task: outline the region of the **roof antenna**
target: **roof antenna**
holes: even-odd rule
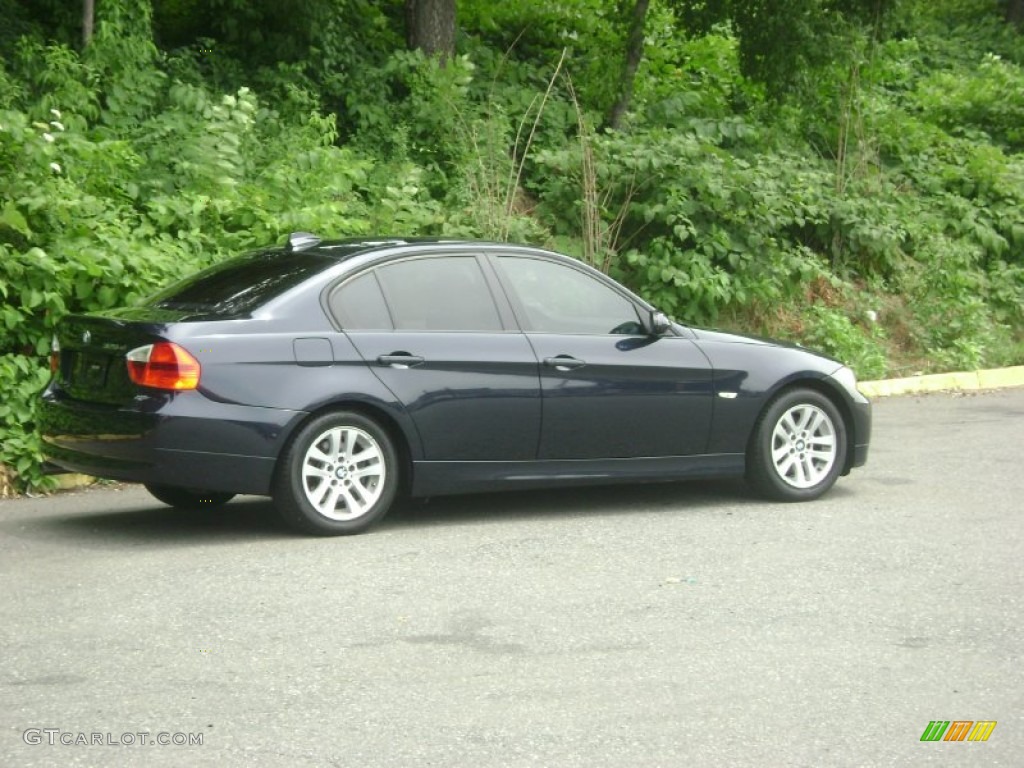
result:
[[[314,246],[320,243],[321,239],[312,233],[306,232],[294,232],[289,235],[286,246],[287,250],[291,252],[300,251]]]

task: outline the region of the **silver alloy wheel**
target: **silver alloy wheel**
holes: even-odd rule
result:
[[[793,406],[784,412],[776,424],[772,434],[771,457],[773,465],[780,479],[791,487],[802,489],[814,487],[828,476],[835,462],[838,449],[835,426],[827,413],[816,405],[802,403]]]
[[[387,470],[381,446],[367,431],[351,426],[340,426],[327,429],[315,439],[305,453],[302,466],[303,488],[307,500],[324,517],[339,521],[349,521],[360,517],[372,509],[384,490]]]

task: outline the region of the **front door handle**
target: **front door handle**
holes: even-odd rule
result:
[[[543,358],[545,366],[553,367],[559,371],[568,371],[585,366],[586,362],[573,357],[569,355],[557,355],[559,356]]]
[[[388,366],[398,369],[408,369],[424,362],[424,358],[420,356],[415,356],[403,351],[399,351],[386,355],[381,355],[376,359],[379,364]]]

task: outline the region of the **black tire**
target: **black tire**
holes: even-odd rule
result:
[[[846,425],[837,407],[826,395],[811,389],[799,388],[784,391],[770,401],[756,422],[748,449],[747,462],[747,479],[759,492],[772,499],[789,502],[814,500],[828,491],[840,476],[846,463],[848,440]]]
[[[236,495],[228,492],[216,492],[197,489],[155,484],[145,484],[146,489],[149,493],[162,502],[168,505],[179,509],[194,510],[218,507],[231,500]]]
[[[373,420],[359,413],[348,411],[335,411],[315,418],[300,428],[279,460],[273,490],[275,505],[285,522],[301,532],[327,536],[362,533],[383,518],[394,501],[400,483],[398,454],[389,433]],[[352,456],[364,456],[361,460],[352,461]]]

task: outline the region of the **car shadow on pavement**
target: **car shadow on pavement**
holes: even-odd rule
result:
[[[439,526],[485,525],[497,521],[648,514],[731,514],[735,509],[766,504],[740,480],[696,480],[681,482],[580,487],[453,496],[399,502],[384,520],[368,533],[421,529]],[[23,516],[0,523],[0,531],[16,537],[44,540],[70,540],[81,546],[152,545],[156,547],[185,546],[223,542],[303,538],[290,530],[278,516],[270,499],[244,495],[221,507],[191,511],[175,509],[145,498],[114,510]]]
[[[441,497],[424,500],[407,500],[397,505],[379,527],[385,529],[476,524],[485,524],[490,520],[514,520],[536,518],[555,518],[663,513],[667,514],[712,512],[765,503],[741,480],[693,480],[695,481],[594,486]]]
[[[49,540],[72,540],[81,545],[124,545],[184,546],[244,540],[279,539],[291,537],[291,533],[278,516],[269,499],[257,497],[242,497],[218,508],[195,510],[181,510],[166,506],[155,500],[140,499],[139,504],[108,511],[89,511],[66,514],[25,517],[0,523],[0,530],[15,536]]]

